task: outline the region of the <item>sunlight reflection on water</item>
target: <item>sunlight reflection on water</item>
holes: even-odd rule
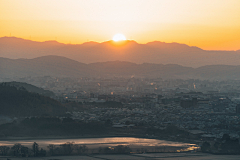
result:
[[[121,145],[143,146],[155,146],[160,147],[158,146],[184,147],[188,147],[195,146],[195,144],[186,143],[169,141],[164,140],[152,139],[141,138],[123,137],[111,137],[109,138],[90,138],[70,139],[47,139],[19,140],[12,140],[0,141],[0,145],[13,145],[17,143],[19,143],[26,146],[31,146],[33,142],[37,142],[41,147],[45,147],[49,145],[50,144],[59,145],[68,142],[74,142],[75,144],[88,145],[110,145],[114,146]]]

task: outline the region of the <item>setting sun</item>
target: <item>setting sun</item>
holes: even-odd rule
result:
[[[114,35],[115,36],[111,39],[114,41],[122,41],[126,40],[126,37],[122,34],[118,34]]]
[[[159,41],[168,43],[175,42],[198,47],[205,50],[239,50],[240,38],[240,32],[239,28],[240,24],[239,18],[240,12],[239,8],[240,4],[240,0],[175,0],[130,0],[116,0],[112,1],[106,0],[95,0],[81,1],[71,0],[67,1],[61,0],[0,0],[0,37],[11,36],[38,41],[56,40],[62,43],[82,44],[88,41],[103,42],[107,41],[111,39],[115,42],[125,39],[112,38],[115,34],[120,33],[137,42],[143,44],[154,41]]]

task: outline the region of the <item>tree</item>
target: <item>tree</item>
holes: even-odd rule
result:
[[[112,126],[112,121],[109,119],[108,118],[105,122],[105,126],[109,126],[108,127]]]
[[[104,153],[111,153],[112,152],[111,148],[107,147],[106,147],[103,149]]]
[[[78,154],[81,154],[87,152],[88,150],[87,146],[85,145],[81,146],[83,145],[76,145],[78,144],[74,145],[74,149],[76,150]]]
[[[230,136],[228,134],[224,134],[222,138],[223,142],[225,139],[225,141],[229,141],[230,140]]]
[[[46,150],[45,150],[41,148],[39,152],[39,156],[42,157],[46,156]]]
[[[35,158],[36,157],[37,157],[39,153],[39,146],[35,141],[32,146],[32,150]]]
[[[16,145],[15,143],[13,147],[11,147],[12,152],[13,150],[13,155],[16,156],[21,156],[21,149],[23,146],[21,144],[17,143]]]
[[[128,146],[119,145],[115,147],[114,151],[117,153],[123,154],[128,153],[132,152],[130,151],[132,150],[128,147],[130,146]]]
[[[49,149],[50,155],[54,155],[54,151],[55,147],[53,144],[50,144],[46,147]]]
[[[74,148],[73,147],[74,142],[67,142],[67,143],[60,145],[63,149],[64,154],[70,155],[72,152]]]
[[[98,151],[100,154],[103,150],[103,148],[101,147],[99,147]]]
[[[22,146],[21,149],[21,156],[24,157],[28,157],[29,152],[29,148],[24,146]]]
[[[82,148],[82,152],[84,153],[88,151],[88,149],[86,145],[83,145]]]
[[[10,149],[9,147],[5,146],[0,146],[0,151],[2,156],[6,156],[8,152]]]
[[[130,121],[126,121],[125,124],[126,125],[130,125]]]
[[[210,146],[211,146],[208,142],[204,142],[201,147],[202,152],[210,152]]]
[[[218,150],[221,145],[221,143],[217,142],[215,142],[213,146],[216,147],[214,148]]]

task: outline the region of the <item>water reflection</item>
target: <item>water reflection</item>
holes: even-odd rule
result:
[[[45,148],[46,147],[50,144],[59,145],[68,142],[74,142],[75,144],[86,145],[91,148],[92,147],[96,148],[102,146],[100,147],[111,146],[126,145],[139,148],[142,147],[177,147],[179,152],[183,151],[196,149],[195,144],[186,143],[169,141],[164,140],[152,139],[141,138],[123,137],[111,137],[109,138],[90,138],[70,139],[41,139],[21,140],[8,140],[0,141],[0,145],[6,145],[10,146],[19,143],[25,146],[32,147],[30,146],[34,143],[32,142],[37,142],[40,146]]]

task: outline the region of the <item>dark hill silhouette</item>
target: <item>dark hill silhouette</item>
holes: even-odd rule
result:
[[[174,50],[178,49],[179,51],[179,49],[184,51],[185,50],[199,51],[203,51],[203,50],[199,48],[194,46],[192,47],[189,46],[185,44],[173,43],[168,43],[157,41],[153,41],[155,42],[150,42],[146,44],[146,45],[159,49],[167,49]]]
[[[0,40],[0,57],[10,58],[14,59],[21,58],[34,58],[43,56],[52,55],[62,56],[84,63],[91,63],[111,61],[126,61],[139,64],[145,63],[166,64],[176,64],[191,67],[198,67],[208,65],[240,65],[240,51],[208,51],[195,47],[191,47],[187,45],[183,44],[175,43],[167,43],[155,41],[156,42],[150,42],[146,44],[138,44],[137,42],[128,40],[120,42],[108,41],[102,43],[92,42],[88,42],[81,44],[73,45],[75,44],[65,44],[59,43],[55,41],[37,42],[14,37],[2,37]]]
[[[55,100],[48,97],[43,96],[36,93],[32,93],[27,91],[26,89],[22,88],[17,89],[16,87],[7,85],[5,83],[1,83],[0,86],[0,100],[1,104],[0,107],[1,111],[1,115],[10,116],[14,117],[15,116],[19,117],[32,116],[52,116],[61,115],[65,114],[66,110],[66,108],[59,102]]]
[[[90,70],[87,65],[67,58],[58,56],[44,56],[42,57],[31,59],[14,59],[0,58],[0,77],[16,77],[37,76],[55,76],[68,77],[72,77],[87,76],[85,75],[91,76],[95,74],[95,71]]]
[[[82,47],[92,47],[99,44],[99,43],[91,41],[90,42],[86,42],[82,44]]]
[[[100,76],[102,77],[109,76],[107,77],[119,76],[128,77],[132,76],[141,77],[148,77],[175,78],[181,78],[185,79],[189,78],[204,79],[240,79],[240,75],[238,74],[240,71],[240,66],[226,65],[212,65],[200,67],[199,68],[185,67],[180,65],[172,64],[162,65],[164,64],[158,64],[148,63],[138,64],[130,62],[122,61],[114,61],[102,62],[87,64],[81,63],[64,57],[56,56],[45,56],[32,59],[16,59],[0,58],[0,79],[9,78],[18,78],[32,76],[41,76],[64,77],[96,77]]]
[[[88,66],[93,69],[103,74],[110,74],[112,75],[117,74],[128,75],[132,75],[134,71],[138,68],[138,65],[134,63],[122,61],[111,61],[107,62],[101,62],[89,64]]]
[[[221,65],[212,65],[210,66],[206,66],[200,67],[196,69],[195,68],[194,76],[196,77],[200,77],[208,79],[209,78],[222,79],[238,79],[240,78],[239,74],[240,70],[240,66]]]
[[[121,61],[110,61],[108,62],[102,62],[89,64],[88,66],[94,70],[96,70],[103,75],[120,76],[131,76],[150,77],[159,77],[159,76],[167,78],[176,78],[185,76],[185,72],[186,73],[193,71],[193,68],[189,67],[185,67],[178,65],[170,64],[166,65],[158,64],[153,64],[147,63],[141,64],[137,64],[129,62]]]
[[[52,97],[56,95],[51,91],[47,90],[45,90],[43,89],[27,83],[22,82],[18,82],[15,81],[11,82],[4,82],[4,84],[9,86],[13,86],[19,89],[23,88],[27,90],[28,92],[37,93],[45,96]]]

